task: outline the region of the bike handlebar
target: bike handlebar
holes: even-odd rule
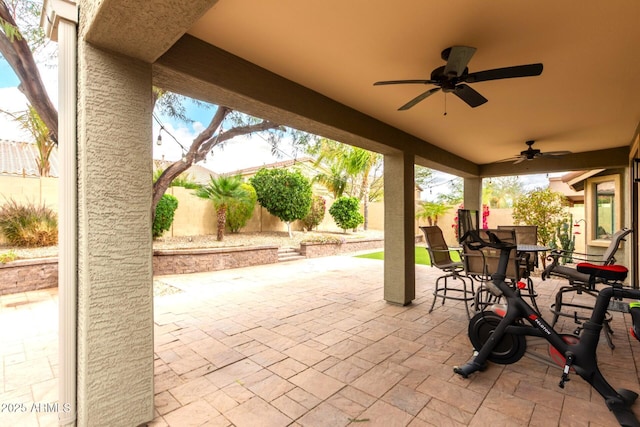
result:
[[[465,233],[460,240],[462,242],[466,242],[469,247],[474,250],[479,250],[485,247],[488,247],[500,250],[507,249],[505,250],[510,250],[516,247],[513,243],[504,242],[499,239],[496,234],[490,230],[486,229],[484,230],[470,230]],[[481,237],[481,232],[485,232],[489,238],[489,242]]]

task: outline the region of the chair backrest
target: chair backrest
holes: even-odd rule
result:
[[[466,273],[472,276],[477,276],[482,280],[486,280],[497,271],[500,254],[499,250],[486,247],[480,250],[471,250],[468,245],[464,243],[463,248],[463,261]],[[511,251],[507,268],[506,277],[512,280],[520,280],[521,276],[516,250]],[[499,229],[497,230],[489,230],[497,236],[501,241],[509,243],[516,244],[516,238],[515,231],[511,229]]]
[[[499,224],[498,229],[511,229],[515,231],[517,242],[518,244],[537,245],[538,241],[537,231],[538,225],[514,225],[500,226]]]
[[[453,261],[451,258],[449,248],[444,238],[442,230],[437,226],[422,226],[418,227],[423,231],[424,234],[428,252],[433,266],[442,268],[444,266],[450,265]]]
[[[498,229],[510,229],[515,231],[516,238],[517,244],[537,245],[538,243],[537,228],[539,227],[536,225],[516,225],[500,226],[499,224]],[[532,251],[529,255],[529,259],[532,267],[538,267],[538,254]]]
[[[459,243],[462,243],[462,239],[466,232],[470,230],[479,230],[479,213],[477,210],[459,209],[458,212],[458,239]]]
[[[603,254],[602,261],[605,265],[609,265],[614,264],[616,260],[615,255],[620,245],[621,241],[623,241],[626,236],[632,232],[632,229],[623,228],[615,233],[612,237],[611,242],[607,249]]]

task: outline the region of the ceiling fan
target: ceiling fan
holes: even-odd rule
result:
[[[563,156],[572,153],[569,151],[564,151],[542,152],[538,149],[535,149],[532,147],[535,142],[536,141],[530,140],[525,142],[528,147],[526,150],[520,152],[520,155],[507,159],[500,161],[501,162],[513,161],[514,165],[520,163],[526,160],[531,160],[542,157],[547,158],[554,158]]]
[[[431,79],[378,81],[373,85],[414,84],[431,84],[437,86],[424,92],[402,106],[397,110],[407,110],[436,92],[441,90],[446,93],[452,93],[473,108],[477,107],[487,102],[486,98],[465,83],[474,83],[493,80],[541,75],[543,68],[543,63],[538,63],[501,68],[469,73],[467,65],[477,49],[465,46],[453,46],[442,51],[441,56],[443,60],[447,61],[446,65],[439,67],[431,71]]]

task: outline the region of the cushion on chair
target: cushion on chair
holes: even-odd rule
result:
[[[628,273],[628,269],[621,265],[597,265],[589,263],[578,263],[577,268],[578,272],[596,276],[597,277],[601,277],[605,279],[612,280],[620,281],[626,278]]]

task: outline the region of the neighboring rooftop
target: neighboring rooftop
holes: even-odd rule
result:
[[[299,158],[293,159],[272,163],[241,169],[229,173],[226,175],[243,175],[241,176],[253,175],[263,168],[270,169],[283,168],[287,168],[295,166],[299,164],[305,164],[311,167],[312,171],[318,169],[315,165],[315,159],[308,157],[301,157]]]
[[[0,175],[32,177],[39,177],[40,175],[37,164],[39,153],[36,144],[32,142],[22,142],[0,139]],[[50,177],[59,177],[57,146],[53,148],[49,158],[50,164]]]
[[[190,177],[190,179],[198,184],[204,185],[210,182],[211,176],[217,177],[219,175],[215,172],[200,165],[193,165],[188,169],[184,173]],[[168,166],[174,163],[174,161],[172,161],[153,159],[154,166],[153,164],[154,171],[159,169],[162,170],[166,169]]]

